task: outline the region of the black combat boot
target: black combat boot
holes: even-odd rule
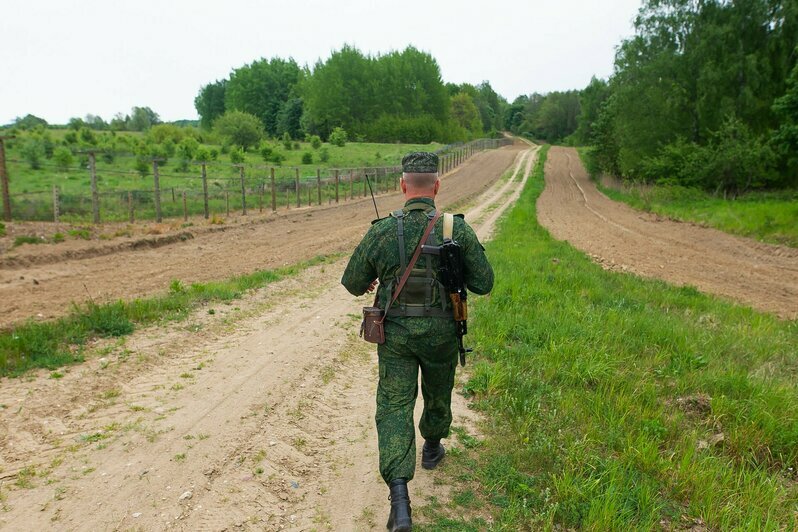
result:
[[[422,453],[422,459],[421,463],[423,468],[429,470],[434,469],[443,458],[445,455],[445,448],[440,442],[440,440],[426,440],[423,446]]]
[[[391,508],[389,518],[387,523],[387,527],[390,532],[410,532],[412,528],[411,509],[407,486],[407,481],[404,479],[397,479],[390,482],[389,486],[390,492],[389,498],[391,502]]]

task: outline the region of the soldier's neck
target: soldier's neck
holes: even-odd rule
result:
[[[412,195],[408,194],[405,194],[405,197],[406,201],[409,201],[421,199],[427,199],[433,201],[434,201],[435,195],[434,193],[430,194],[431,193],[426,193],[422,194],[416,194]]]

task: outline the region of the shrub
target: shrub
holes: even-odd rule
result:
[[[196,151],[194,155],[195,160],[202,162],[206,162],[214,159],[213,158],[211,152],[207,147],[203,146],[199,146]]]
[[[297,151],[301,149],[301,146],[299,142],[294,142],[293,145],[293,149]]]
[[[63,242],[65,239],[65,237],[63,233],[58,232],[54,234],[52,238],[52,242],[57,243]]]
[[[94,146],[97,144],[97,140],[96,136],[92,130],[86,127],[82,127],[79,132],[79,138],[82,143],[87,145]]]
[[[263,126],[260,120],[255,116],[251,114],[239,111],[228,111],[214,121],[214,131],[228,143],[237,145],[246,148],[257,145],[263,137]]]
[[[159,124],[152,127],[149,131],[147,135],[150,138],[156,143],[162,143],[169,139],[176,144],[181,142],[186,135],[184,129],[172,124]]]
[[[176,153],[179,159],[179,162],[177,168],[182,171],[188,171],[189,167],[189,162],[195,158],[199,145],[198,141],[191,137],[186,137],[176,146]]]
[[[334,145],[340,147],[344,147],[348,139],[347,134],[345,130],[341,127],[334,128],[329,137],[329,142]]]
[[[149,174],[150,166],[149,162],[143,157],[138,157],[135,162],[134,169],[138,172],[141,177],[145,177]]]
[[[259,148],[259,152],[263,160],[267,162],[271,161],[275,150],[270,144],[266,142],[262,142]]]
[[[274,152],[272,156],[271,161],[278,165],[282,163],[286,158],[286,156],[278,150],[274,150]]]
[[[289,152],[292,148],[292,140],[290,135],[287,131],[283,133],[282,139],[282,143],[284,148]]]
[[[45,152],[43,144],[38,139],[30,138],[23,143],[21,149],[22,156],[29,165],[31,169],[40,169],[42,160],[45,156]]]
[[[54,150],[53,158],[58,169],[65,172],[73,164],[74,160],[72,153],[67,147],[61,146]]]
[[[325,147],[320,150],[319,155],[320,161],[325,163],[329,161],[330,157],[329,149]]]
[[[230,159],[233,164],[242,164],[245,160],[243,148],[239,146],[235,146],[230,149],[229,155]]]
[[[313,149],[318,149],[322,146],[322,142],[320,137],[317,135],[310,135],[308,139]]]
[[[301,157],[302,164],[306,164],[308,165],[313,163],[313,156],[311,152],[307,151],[302,154],[302,159]]]

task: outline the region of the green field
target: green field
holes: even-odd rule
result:
[[[270,168],[275,168],[278,207],[282,208],[296,204],[295,180],[297,168],[300,173],[300,201],[304,206],[310,201],[318,204],[317,169],[322,178],[322,202],[327,203],[335,196],[333,169],[339,169],[343,184],[339,192],[340,197],[349,193],[349,169],[368,169],[373,186],[385,190],[396,186],[398,172],[386,173],[385,168],[398,166],[403,155],[412,151],[435,151],[443,146],[439,144],[411,144],[347,143],[343,148],[325,143],[317,150],[305,142],[294,142],[291,150],[286,150],[280,142],[272,141],[273,146],[286,158],[279,164],[265,162],[256,149],[245,154],[245,183],[249,198],[247,202],[250,210],[270,207]],[[77,155],[67,170],[59,169],[51,159],[42,159],[41,169],[32,169],[20,150],[24,138],[10,143],[6,153],[14,220],[53,220],[52,190],[54,185],[58,185],[61,216],[62,221],[82,222],[92,220],[90,181],[86,155]],[[136,157],[129,153],[119,153],[111,162],[98,155],[96,165],[102,219],[106,221],[125,221],[129,215],[128,194],[130,190],[136,219],[151,219],[155,217],[152,168],[144,177],[136,171]],[[188,171],[180,171],[178,158],[173,157],[159,167],[162,208],[165,217],[178,217],[183,215],[182,193],[186,192],[188,214],[197,215],[204,213],[201,174],[199,165],[191,164]],[[242,201],[239,168],[233,166],[228,155],[222,152],[222,146],[204,145],[218,152],[218,159],[207,164],[210,211],[225,216],[227,209],[240,212]],[[354,194],[362,194],[364,182],[361,172],[354,174]],[[63,130],[51,130],[50,134],[56,145],[67,132]],[[117,133],[116,137],[139,138],[141,133]],[[310,152],[313,164],[302,164],[302,156]],[[325,150],[330,156],[326,162],[321,162],[321,154]]]
[[[787,322],[705,295],[690,287],[677,288],[662,282],[605,271],[565,243],[554,240],[536,223],[535,202],[543,187],[543,153],[534,177],[487,250],[496,272],[496,285],[491,297],[475,300],[469,342],[477,349],[466,390],[485,419],[485,440],[478,440],[459,429],[453,436],[445,475],[453,483],[452,502],[428,500],[421,512],[431,524],[423,530],[638,530],[642,529],[795,530],[798,524],[798,322]]]

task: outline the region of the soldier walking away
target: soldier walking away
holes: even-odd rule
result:
[[[441,184],[438,178],[438,156],[432,153],[417,152],[406,155],[402,161],[403,173],[400,185],[406,199],[404,207],[385,218],[375,220],[353,253],[342,278],[342,283],[351,294],[358,296],[377,288],[375,307],[382,308],[378,344],[379,373],[376,419],[378,437],[380,474],[389,488],[391,505],[387,528],[392,531],[408,531],[412,529],[411,510],[407,484],[414,476],[416,459],[414,407],[418,392],[418,373],[421,369],[421,390],[425,404],[418,428],[425,441],[422,451],[422,468],[434,469],[446,454],[440,439],[448,437],[452,419],[451,396],[459,351],[463,364],[466,350],[462,347],[462,335],[466,333],[465,288],[477,294],[487,294],[493,287],[493,271],[473,230],[461,216],[441,215],[436,209],[434,199]]]

